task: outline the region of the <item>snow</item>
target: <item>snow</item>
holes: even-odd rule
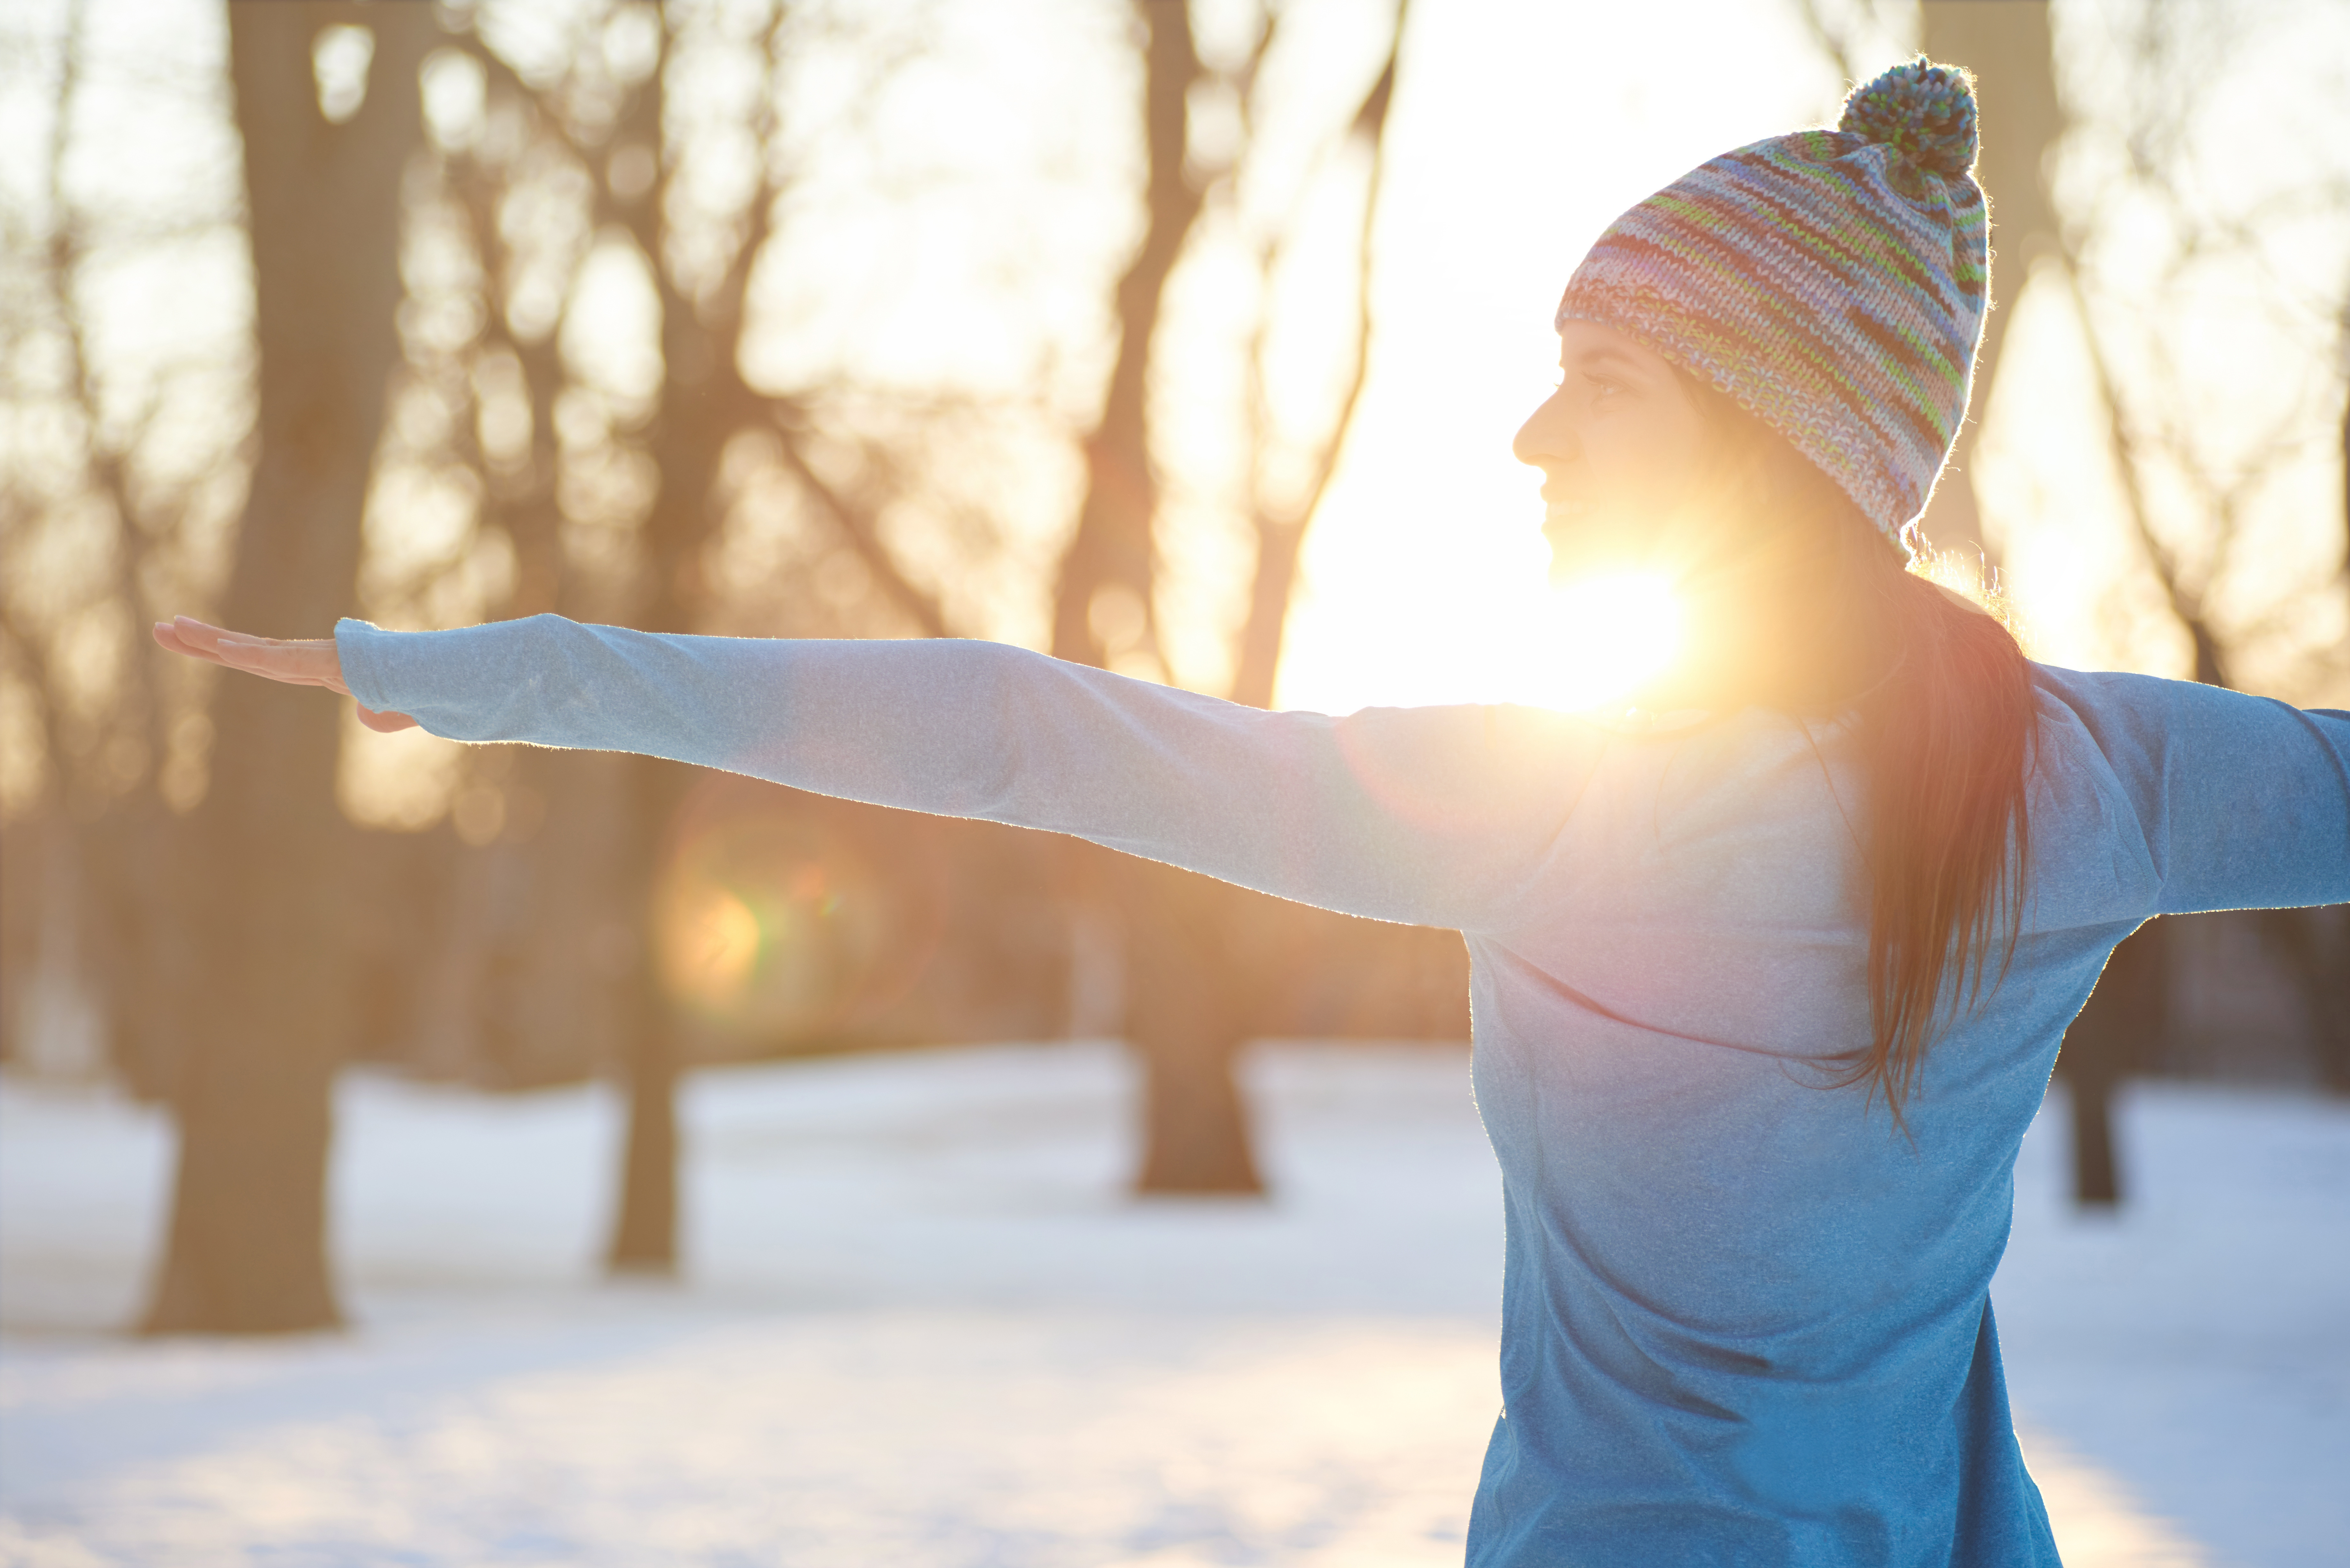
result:
[[[2016,1230],[1992,1294],[2020,1417],[2094,1457],[2227,1562],[2266,1565],[2350,1563],[2350,1104],[2284,1094],[2175,1085],[2138,1085],[2125,1092],[2119,1130],[2128,1202],[2112,1218],[2080,1218],[2068,1204],[2069,1112],[2053,1097],[2019,1161]]]
[[[354,1330],[274,1342],[133,1341],[105,1332],[133,1315],[163,1217],[171,1136],[159,1114],[97,1090],[0,1083],[0,1564],[1430,1564],[1457,1561],[1479,1459],[1498,1403],[1492,1370],[1500,1262],[1497,1180],[1456,1048],[1288,1044],[1257,1049],[1247,1066],[1273,1201],[1129,1199],[1134,1076],[1118,1051],[1099,1044],[906,1053],[702,1072],[687,1090],[687,1283],[610,1285],[595,1277],[619,1122],[601,1087],[494,1098],[354,1073],[339,1090],[334,1224]],[[2078,1218],[2065,1199],[2064,1104],[2054,1098],[2020,1162],[2016,1237],[1994,1291],[2027,1449],[2074,1568],[2241,1563],[2279,1568],[2338,1563],[2350,1530],[2350,1106],[2283,1095],[2139,1085],[2123,1096],[2120,1138],[2132,1199],[2116,1219]]]

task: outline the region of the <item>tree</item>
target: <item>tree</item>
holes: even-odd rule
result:
[[[215,692],[211,719],[217,738],[209,787],[192,822],[188,896],[203,908],[202,988],[192,1008],[188,1059],[172,1095],[181,1139],[168,1243],[145,1323],[149,1332],[267,1332],[329,1327],[340,1318],[325,1251],[326,1166],[338,1048],[336,956],[314,913],[321,870],[335,864],[339,825],[335,791],[340,717],[329,704],[293,702],[256,682],[227,682]],[[257,343],[256,456],[221,615],[239,628],[302,629],[329,623],[355,607],[361,516],[386,391],[397,359],[399,182],[419,138],[418,69],[435,31],[430,10],[309,0],[298,5],[245,3],[230,6],[231,73],[244,150]],[[313,49],[328,26],[365,29],[373,43],[363,101],[341,119],[330,119],[313,81]]]
[[[223,161],[183,150],[176,202],[161,210],[93,201],[68,180],[91,67],[83,4],[66,8],[57,43],[40,210],[8,213],[7,256],[26,269],[8,290],[8,462],[0,464],[0,679],[16,727],[5,739],[9,852],[0,877],[31,893],[6,900],[38,928],[28,939],[12,936],[0,989],[12,1049],[29,1053],[43,1028],[69,1035],[67,1066],[88,1072],[106,1058],[145,1095],[161,1094],[172,1066],[178,1008],[190,967],[167,872],[176,857],[175,815],[202,786],[200,697],[144,639],[150,614],[193,601],[195,540],[218,524],[228,499],[209,479],[209,454],[184,456],[192,428],[232,444],[243,392],[216,337],[192,354],[148,367],[144,375],[109,376],[93,348],[92,275],[149,279],[160,255],[217,242],[232,228]],[[91,989],[109,993],[103,1011],[88,1004]]]
[[[2165,615],[2129,629],[2151,639],[2166,618],[2183,637],[2193,680],[2238,686],[2253,665],[2259,685],[2311,696],[2344,673],[2340,617],[2322,618],[2349,566],[2258,587],[2248,540],[2268,499],[2300,463],[2338,443],[2334,425],[2319,412],[2341,387],[2342,369],[2310,329],[2332,324],[2345,308],[2289,258],[2297,250],[2339,252],[2343,219],[2350,213],[2350,176],[2333,160],[2281,159],[2261,171],[2212,169],[2204,130],[2225,108],[2229,62],[2251,42],[2244,14],[2232,7],[2202,3],[2144,8],[2120,18],[2094,77],[2085,71],[2072,113],[2062,275],[2081,327],[2124,518]],[[2231,285],[2242,303],[2223,320],[2230,335],[2212,349],[2185,341],[2176,323],[2219,317],[2214,288]]]
[[[1151,532],[1159,498],[1149,447],[1147,401],[1153,345],[1167,286],[1201,207],[1201,195],[1185,171],[1188,96],[1202,77],[1187,0],[1134,0],[1137,21],[1143,40],[1146,223],[1144,236],[1116,288],[1118,346],[1098,421],[1083,442],[1088,480],[1076,530],[1062,555],[1055,593],[1051,651],[1054,657],[1104,667],[1117,645],[1149,650],[1155,642]]]
[[[882,538],[880,516],[919,483],[889,440],[840,412],[841,386],[754,387],[744,367],[751,278],[775,253],[792,172],[777,126],[787,68],[827,31],[775,5],[691,10],[622,3],[573,10],[554,36],[505,37],[496,11],[470,15],[432,67],[442,99],[410,288],[419,321],[405,389],[431,438],[400,456],[411,484],[468,514],[445,550],[414,559],[374,586],[403,616],[455,620],[552,610],[659,631],[712,630],[730,610],[710,561],[746,493],[786,487],[874,591],[861,623],[819,630],[948,632],[950,615]],[[671,762],[469,752],[456,793],[462,833],[493,853],[466,861],[456,893],[464,926],[450,1021],[544,1035],[579,1013],[514,1005],[524,948],[569,947],[535,971],[555,989],[603,993],[629,1111],[608,1263],[616,1272],[665,1274],[678,1268],[678,1084],[693,1025],[664,983],[656,890],[692,772]],[[606,346],[637,369],[598,362],[567,337],[608,325],[577,302],[595,267],[633,277],[652,325],[645,341]],[[508,1044],[561,1073],[598,1064],[571,1040]],[[959,408],[941,396],[899,437],[917,449]],[[828,478],[828,448],[847,444],[861,459],[852,480]],[[487,881],[508,887],[503,919],[475,914]],[[886,75],[902,52],[866,39],[864,64]],[[747,180],[711,179],[710,164],[749,170]],[[705,85],[689,99],[674,89],[681,77]],[[764,618],[767,633],[800,628]]]
[[[996,547],[988,505],[942,482],[1012,423],[1045,430],[1053,414],[943,386],[894,391],[837,375],[754,385],[743,364],[752,275],[781,254],[791,181],[839,127],[778,136],[785,67],[851,23],[773,8],[667,9],[626,3],[565,10],[553,32],[514,28],[504,7],[234,7],[232,58],[257,293],[255,471],[225,591],[211,614],[267,630],[313,628],[348,609],[425,626],[548,610],[660,628],[933,634],[980,629],[935,546],[953,535],[974,558]],[[110,576],[65,617],[52,571],[5,602],[8,681],[32,697],[59,815],[90,823],[57,842],[114,855],[153,932],[203,940],[184,993],[155,983],[151,954],[107,986],[119,1026],[139,1007],[198,1022],[184,1049],[156,1050],[188,1128],[173,1226],[149,1321],[156,1329],[316,1326],[338,1314],[323,1247],[329,1088],[359,1006],[404,1011],[400,976],[374,975],[355,1001],[332,921],[296,925],[317,877],[341,865],[337,720],[157,664],[136,634],[146,617],[203,603],[202,584],[174,564],[182,504],[102,411],[75,312],[88,215],[53,229],[46,278],[91,443],[59,491],[107,498]],[[683,771],[657,763],[476,749],[447,761],[458,836],[483,852],[457,859],[452,888],[402,871],[406,897],[445,898],[448,919],[415,919],[456,955],[432,981],[429,1025],[472,1020],[516,1075],[575,1072],[578,1044],[526,1039],[584,1023],[608,1039],[630,1086],[630,1127],[609,1260],[617,1269],[664,1272],[676,1266],[674,1088],[690,1024],[658,982],[650,895]],[[1148,618],[1153,506],[1118,511],[1115,475],[1150,481],[1149,327],[1124,339],[1096,452],[1089,537],[1142,529],[1103,556]],[[1268,692],[1295,553],[1360,389],[1368,309],[1357,297],[1356,354],[1336,424],[1299,437],[1316,474],[1307,493],[1252,487],[1235,510],[1263,539],[1243,680]],[[812,553],[770,580],[712,576],[735,518],[780,493],[812,528]],[[1230,1094],[1229,1052],[1263,997],[1246,954],[1222,951],[1159,976],[1237,1001],[1211,1027],[1212,1078]],[[611,313],[581,305],[593,274],[637,277],[650,307],[636,383],[582,347]],[[1202,206],[1232,172],[1189,171],[1180,69],[1158,78],[1156,190]],[[1153,309],[1191,231],[1160,227],[1120,296]],[[6,491],[10,560],[31,560],[61,508],[16,487]],[[116,690],[85,700],[62,672],[86,667],[92,617],[123,643]],[[885,34],[849,36],[847,53],[878,80],[920,48]],[[1393,61],[1336,150],[1378,148]],[[752,66],[749,86],[713,95],[697,56]],[[163,854],[131,848],[125,799],[151,817]],[[754,178],[738,186],[702,176],[748,145]],[[1182,8],[1159,6],[1161,64],[1190,26]],[[570,1004],[547,1018],[512,1004],[525,982]],[[219,763],[206,794],[200,717],[208,697]],[[369,851],[366,866],[450,864],[452,857]],[[107,783],[134,751],[146,759],[129,796]],[[367,742],[342,758],[345,794],[373,755]],[[190,889],[217,886],[204,923],[186,919]],[[834,593],[832,562],[854,562],[857,594]],[[236,473],[225,423],[210,467]]]
[[[1144,30],[1148,219],[1144,238],[1118,288],[1119,350],[1099,422],[1087,442],[1089,483],[1077,530],[1065,554],[1055,598],[1055,653],[1097,665],[1121,654],[1165,662],[1157,644],[1153,594],[1159,504],[1147,394],[1163,299],[1177,260],[1205,211],[1220,214],[1256,273],[1255,316],[1241,349],[1247,368],[1239,493],[1232,499],[1255,545],[1256,561],[1236,645],[1231,696],[1256,706],[1270,704],[1302,542],[1343,450],[1367,370],[1371,318],[1369,275],[1384,138],[1405,18],[1399,5],[1385,57],[1351,119],[1290,183],[1261,192],[1259,127],[1264,65],[1282,33],[1282,12],[1269,7],[1253,16],[1253,40],[1227,72],[1202,67],[1186,4],[1158,0],[1137,6]],[[1238,1051],[1265,1012],[1278,951],[1298,952],[1294,943],[1266,943],[1268,916],[1255,896],[1146,861],[1101,866],[1095,880],[1113,899],[1126,943],[1127,1033],[1146,1068],[1142,1150],[1135,1185],[1144,1192],[1255,1192],[1263,1187],[1233,1069]],[[1280,325],[1274,290],[1318,183],[1345,153],[1357,153],[1363,186],[1352,285],[1351,354],[1336,391],[1301,431],[1283,421],[1269,392],[1271,350]],[[1222,86],[1235,102],[1241,132],[1225,162],[1206,168],[1188,132],[1187,100],[1203,85]]]

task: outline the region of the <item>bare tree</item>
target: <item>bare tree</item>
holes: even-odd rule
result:
[[[1185,242],[1210,204],[1244,249],[1257,278],[1256,315],[1239,348],[1246,363],[1239,493],[1231,499],[1257,548],[1246,613],[1235,641],[1232,693],[1237,701],[1269,705],[1303,538],[1341,456],[1367,369],[1371,325],[1370,265],[1387,119],[1403,31],[1400,6],[1387,53],[1356,110],[1286,186],[1268,195],[1249,189],[1263,160],[1263,66],[1284,34],[1277,7],[1255,14],[1253,40],[1227,72],[1202,66],[1184,5],[1156,3],[1139,7],[1147,30],[1145,116],[1150,221],[1118,293],[1121,346],[1100,423],[1087,443],[1090,489],[1057,586],[1055,652],[1097,664],[1123,649],[1159,660],[1153,597],[1161,522],[1146,391],[1164,292]],[[1146,1068],[1139,1189],[1155,1192],[1254,1192],[1262,1187],[1232,1064],[1276,991],[1277,951],[1304,950],[1275,937],[1255,897],[1154,864],[1101,864],[1094,881],[1114,903],[1126,948],[1126,1033]],[[1354,255],[1352,349],[1332,400],[1305,429],[1283,424],[1269,391],[1271,349],[1281,326],[1274,285],[1295,245],[1312,197],[1351,152],[1362,190]],[[1204,85],[1222,88],[1238,108],[1238,139],[1218,167],[1189,136],[1185,99]]]
[[[324,1327],[340,1317],[325,1253],[325,1200],[330,1087],[339,1056],[338,956],[314,913],[320,870],[335,863],[340,824],[335,792],[340,717],[329,704],[290,702],[255,682],[227,682],[216,691],[211,714],[217,739],[209,787],[194,818],[190,888],[203,902],[203,976],[188,1059],[172,1097],[181,1136],[169,1241],[146,1323],[151,1332],[253,1332]],[[230,8],[231,71],[244,151],[258,365],[255,468],[221,613],[231,624],[267,630],[315,628],[355,608],[361,514],[387,388],[397,357],[399,182],[419,135],[418,68],[436,30],[430,10],[307,0],[304,4]],[[313,47],[328,26],[366,28],[373,47],[362,104],[338,122],[313,85]]]
[[[1286,222],[1256,237],[1257,312],[1248,348],[1246,513],[1257,549],[1247,614],[1240,632],[1231,693],[1234,701],[1260,707],[1271,706],[1299,558],[1306,534],[1338,465],[1367,380],[1371,348],[1373,242],[1385,167],[1386,130],[1409,10],[1409,0],[1398,0],[1389,45],[1380,69],[1336,144],[1308,167],[1309,183],[1333,151],[1356,154],[1364,166],[1360,216],[1355,244],[1354,311],[1350,362],[1335,406],[1317,428],[1302,434],[1283,431],[1270,398],[1268,358],[1276,320],[1272,299],[1275,278],[1291,248],[1304,202],[1291,202]],[[1277,27],[1271,15],[1237,88],[1246,128],[1258,78]]]
[[[27,733],[8,738],[31,793],[15,806],[9,875],[38,878],[33,961],[10,968],[5,1017],[13,1033],[23,1027],[27,985],[39,993],[32,1015],[48,1018],[80,1001],[87,1046],[109,1039],[113,1061],[149,1093],[161,1089],[171,1054],[174,944],[168,878],[155,873],[173,861],[174,839],[165,785],[185,805],[190,767],[166,772],[175,736],[203,723],[189,687],[169,683],[143,626],[164,595],[189,589],[188,520],[207,511],[204,487],[159,458],[191,402],[223,400],[217,367],[162,364],[124,390],[106,381],[93,348],[88,282],[99,266],[126,255],[187,244],[224,224],[225,215],[192,208],[130,218],[83,202],[65,177],[88,65],[84,5],[68,6],[57,47],[41,213],[8,213],[8,253],[32,265],[10,321],[12,453],[0,483],[0,547],[9,590],[0,593],[0,670],[29,722]],[[34,372],[41,343],[55,345],[50,379]],[[52,439],[27,449],[46,422]]]
[[[410,347],[410,386],[431,439],[410,457],[472,510],[449,548],[383,577],[378,596],[429,620],[556,610],[667,632],[711,629],[735,611],[710,561],[747,492],[786,489],[873,591],[865,621],[837,629],[947,633],[951,614],[884,536],[883,514],[920,482],[900,449],[920,447],[967,402],[855,398],[840,386],[754,387],[743,366],[753,273],[784,241],[776,223],[793,179],[777,125],[794,54],[815,36],[781,5],[691,10],[621,4],[579,7],[556,38],[507,39],[495,8],[471,15],[437,59],[433,172],[420,199],[430,243],[411,255],[411,299],[423,327]],[[466,754],[457,797],[460,832],[494,850],[461,867],[442,964],[455,968],[432,1024],[542,1036],[577,1023],[579,1007],[545,1005],[550,990],[607,996],[610,1039],[630,1106],[608,1262],[617,1272],[666,1273],[677,1268],[678,1082],[692,1026],[662,982],[655,888],[691,772],[672,763],[484,752]],[[617,258],[644,283],[655,335],[629,347],[652,367],[642,384],[622,388],[563,348],[573,328],[601,327],[577,305],[589,266]],[[504,1044],[556,1071],[588,1066],[577,1037]],[[885,75],[902,53],[884,40],[865,50],[867,66]],[[680,80],[708,81],[714,58],[730,90],[680,95]],[[729,161],[751,172],[737,183],[706,177],[705,163]],[[433,611],[434,596],[472,577],[473,592]],[[891,410],[910,418],[895,446],[884,429]],[[509,994],[528,978],[534,1000]]]
[[[1153,343],[1170,280],[1202,206],[1202,195],[1185,170],[1188,96],[1203,75],[1193,36],[1189,0],[1133,0],[1143,41],[1147,218],[1144,236],[1115,290],[1118,346],[1098,421],[1084,442],[1088,483],[1076,530],[1063,554],[1055,594],[1053,656],[1097,666],[1108,663],[1114,642],[1156,658],[1152,528],[1158,506],[1158,483],[1152,469],[1147,402]]]
[[[2189,643],[2194,680],[2236,685],[2241,660],[2269,665],[2268,682],[2314,692],[2336,653],[2332,638],[2312,642],[2307,599],[2336,592],[2324,577],[2270,588],[2264,603],[2243,608],[2246,531],[2286,474],[2339,440],[2319,411],[2341,372],[2313,338],[2340,315],[2339,301],[2311,296],[2280,261],[2280,252],[2350,211],[2350,170],[2311,166],[2287,181],[2247,182],[2211,167],[2204,129],[2247,36],[2247,15],[2236,7],[2200,3],[2138,8],[2116,16],[2095,75],[2098,104],[2075,111],[2063,250],[2064,276],[2078,316],[2106,425],[2122,510],[2163,605]],[[2211,313],[2215,281],[2251,284],[2225,362],[2187,346],[2178,325]]]
[[[1974,556],[1987,584],[1994,577],[1997,550],[1986,535],[1972,470],[1996,374],[2018,303],[2036,265],[2054,262],[2063,244],[2049,183],[2049,166],[2064,131],[2048,6],[2044,0],[1922,0],[1923,50],[1934,60],[1965,65],[1974,74],[1981,123],[1977,176],[1991,206],[1992,291],[1977,358],[1975,389],[1970,413],[1922,524],[1932,545]],[[2084,1205],[2118,1204],[2123,1189],[2113,1130],[2113,1096],[2124,1075],[2167,1028],[2162,929],[2150,925],[2118,950],[2090,1004],[2067,1030],[2058,1058],[2070,1090],[2075,1197]]]

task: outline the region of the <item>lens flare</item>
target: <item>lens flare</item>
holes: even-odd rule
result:
[[[928,964],[938,920],[935,878],[905,832],[869,843],[862,816],[720,776],[698,788],[681,814],[656,893],[656,956],[660,981],[671,996],[723,1036],[749,1048],[814,1037],[868,1021],[903,994]]]
[[[1572,578],[1554,590],[1545,626],[1536,639],[1543,706],[1576,710],[1624,701],[1669,667],[1679,651],[1683,631],[1681,604],[1669,581],[1659,573],[1609,572]]]
[[[723,1013],[733,1008],[758,968],[762,940],[759,918],[743,898],[729,889],[702,883],[679,888],[660,928],[662,974],[671,992],[703,1012]]]

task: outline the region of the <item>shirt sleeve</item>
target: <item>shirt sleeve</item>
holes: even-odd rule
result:
[[[2308,710],[2216,687],[2127,674],[2086,674],[2042,667],[2039,677],[2077,716],[2130,804],[2158,888],[2156,914],[2350,902],[2350,711]]]
[[[452,740],[633,752],[735,772],[809,791],[895,807],[1065,833],[1297,901],[1385,920],[1475,929],[1503,919],[1561,829],[1605,737],[1565,715],[1511,706],[1370,710],[1346,718],[1256,710],[987,642],[747,639],[650,634],[542,616],[452,631],[400,634],[347,619],[336,630],[345,681],[365,707],[411,714],[429,732]]]

